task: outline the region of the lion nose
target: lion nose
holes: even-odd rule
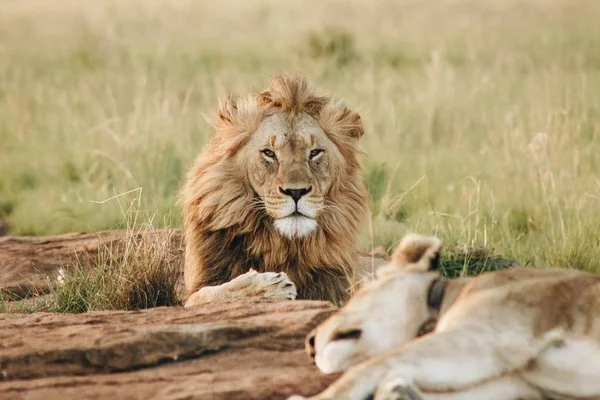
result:
[[[312,330],[308,335],[306,338],[305,343],[305,347],[306,351],[312,359],[313,358],[314,358],[316,354],[315,345],[315,340],[316,330]]]
[[[297,203],[301,198],[303,196],[311,192],[312,190],[312,185],[311,187],[298,189],[284,189],[281,187],[278,188],[281,193],[291,197]]]

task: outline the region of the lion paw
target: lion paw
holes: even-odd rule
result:
[[[218,286],[207,286],[200,289],[191,295],[187,300],[184,306],[187,307],[218,301],[229,301],[238,299],[249,298],[282,299],[294,300],[297,295],[297,290],[295,284],[289,279],[285,273],[274,273],[272,272],[260,273],[252,269],[250,271],[237,277],[230,281]]]
[[[254,297],[270,299],[285,299],[294,300],[297,295],[297,290],[295,285],[288,277],[286,273],[280,272],[279,273],[269,272],[260,273],[252,269],[246,273],[239,276],[227,283],[227,290],[235,297]]]
[[[376,400],[422,400],[421,396],[411,383],[402,377],[398,377],[393,379],[387,380],[380,384],[374,398]]]

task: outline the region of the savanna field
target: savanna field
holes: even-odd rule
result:
[[[600,272],[600,1],[403,1],[251,2],[236,0],[219,2],[167,1],[2,1],[0,8],[0,218],[8,222],[13,235],[44,235],[148,225],[155,227],[181,227],[182,221],[177,195],[188,167],[213,132],[209,123],[219,101],[230,92],[241,93],[264,88],[266,76],[283,72],[302,73],[315,83],[319,91],[342,99],[361,114],[366,133],[362,140],[364,178],[371,197],[371,221],[363,228],[361,251],[383,244],[389,252],[407,231],[439,235],[447,248],[485,246],[524,265],[554,265]]]

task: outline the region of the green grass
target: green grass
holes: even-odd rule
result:
[[[455,246],[482,246],[527,265],[557,265],[599,272],[600,184],[600,3],[592,1],[463,0],[422,2],[357,0],[302,3],[273,1],[175,2],[160,0],[53,2],[38,0],[23,2],[3,0],[0,21],[0,218],[8,220],[14,234],[43,234],[113,228],[122,223],[122,211],[113,196],[121,194],[123,202],[140,196],[154,226],[179,226],[182,218],[175,197],[186,170],[212,132],[203,115],[213,115],[217,102],[230,91],[242,93],[263,87],[265,77],[280,72],[301,72],[315,82],[322,91],[343,98],[362,115],[367,133],[363,139],[365,179],[372,198],[372,229],[365,229],[360,248],[367,251],[373,242],[391,249],[408,230],[438,235],[451,249]]]

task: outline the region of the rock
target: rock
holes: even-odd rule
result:
[[[212,304],[188,309],[179,307],[157,308],[141,311],[92,312],[78,315],[45,313],[27,314],[0,314],[0,399],[135,399],[139,398],[176,399],[284,399],[295,393],[310,395],[320,392],[337,377],[322,375],[304,352],[305,335],[335,309],[330,303],[309,301],[266,302],[268,301]],[[92,234],[78,233],[48,237],[0,237],[0,286],[15,297],[46,291],[47,280],[56,278],[59,268],[75,264],[92,266],[103,248],[108,247],[115,255],[127,240],[151,240],[155,236],[167,237],[173,244],[174,254],[181,259],[182,251],[181,233],[178,229],[138,233],[115,231]]]
[[[313,301],[214,303],[191,308],[172,307],[130,312],[95,312],[84,314],[0,314],[0,399],[148,399],[284,399],[293,394],[314,395],[332,383],[339,375],[322,375],[304,352],[304,338],[309,331],[333,312],[334,308],[330,303]]]

